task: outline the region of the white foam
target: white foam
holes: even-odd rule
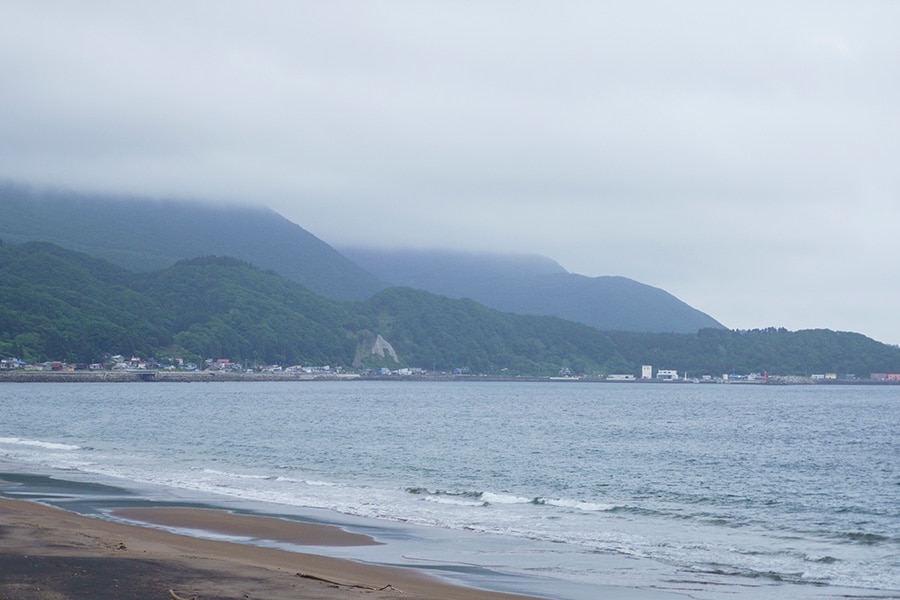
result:
[[[70,451],[79,450],[80,446],[52,442],[48,442],[40,440],[33,440],[14,437],[0,437],[0,444],[19,445],[33,447],[38,447],[50,450],[57,450]]]
[[[530,504],[534,502],[534,499],[521,497],[508,494],[486,492],[481,495],[482,500],[491,504]]]
[[[564,499],[542,499],[543,504],[564,508],[573,508],[581,511],[590,512],[607,512],[616,509],[616,505],[611,504],[588,502]]]
[[[436,496],[433,495],[429,496],[423,496],[420,498],[422,501],[461,506],[483,506],[486,501],[477,501],[464,496],[448,496],[438,495]]]
[[[275,480],[279,477],[260,474],[253,474],[229,472],[206,468],[203,468],[202,471],[207,474],[221,476],[228,479],[240,479],[263,480]]]

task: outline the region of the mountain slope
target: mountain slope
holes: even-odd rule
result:
[[[622,277],[588,277],[569,273],[555,261],[539,256],[511,256],[439,251],[390,251],[355,248],[340,248],[341,252],[361,266],[383,280],[395,285],[412,287],[455,298],[469,298],[495,309],[522,314],[554,316],[586,324],[601,330],[653,332],[694,333],[703,328],[723,328],[721,324],[708,315],[691,307],[663,290]]]
[[[563,365],[595,371],[615,352],[605,335],[589,327],[545,317],[526,317],[504,314],[466,300],[455,300],[407,288],[390,288],[363,302],[338,302],[315,294],[298,284],[234,258],[208,256],[182,261],[159,271],[133,274],[108,262],[39,241],[21,245],[0,244],[0,353],[35,360],[66,360],[72,362],[94,362],[105,354],[139,354],[145,357],[189,354],[202,358],[223,358],[284,364],[363,366],[384,362],[359,350],[369,348],[378,336],[393,338],[401,359],[393,367],[424,364],[444,370],[462,366],[477,372],[506,368],[514,373],[553,374]]]
[[[354,320],[344,304],[318,295],[297,284],[270,272],[263,272],[249,264],[234,258],[207,256],[179,262],[169,268],[137,276],[133,288],[158,304],[171,318],[174,344],[205,357],[240,357],[287,365],[302,363],[318,365],[349,364],[357,347],[352,332]]]
[[[325,296],[342,300],[367,298],[386,286],[372,275],[305,230],[269,209],[260,207],[215,205],[178,201],[164,201],[141,198],[100,196],[36,190],[12,184],[0,185],[0,213],[9,217],[0,220],[0,238],[8,242],[47,241],[105,259],[132,270],[145,271],[163,268],[180,260],[205,255],[234,256],[265,269],[270,269]]]
[[[362,302],[338,302],[315,294],[296,283],[233,258],[205,257],[183,261],[154,273],[132,273],[107,262],[49,244],[34,242],[21,245],[0,244],[0,356],[91,363],[105,354],[138,354],[143,357],[183,356],[312,365],[412,366],[442,370],[468,368],[473,373],[551,375],[566,367],[577,374],[638,373],[641,363],[698,375],[756,371],[782,374],[900,372],[900,350],[857,334],[822,330],[793,332],[771,329],[742,332],[708,329],[692,334],[609,332],[553,317],[527,316],[499,312],[469,300],[453,299],[410,288],[389,288]],[[373,357],[368,351],[379,338],[391,344],[399,359]]]
[[[356,327],[346,304],[319,296],[291,281],[233,258],[204,257],[183,261],[159,271],[134,274],[105,261],[43,242],[31,242],[21,245],[0,244],[0,354],[36,360],[65,360],[71,362],[95,362],[105,354],[137,354],[147,358],[165,353],[188,354],[203,358],[234,358],[284,364],[350,364],[357,345],[350,331]]]
[[[471,298],[495,309],[523,314],[555,316],[584,323],[602,330],[666,332],[694,332],[705,327],[722,327],[714,319],[692,308],[662,290],[619,277],[588,278],[568,273],[554,261],[539,256],[513,257],[456,253],[347,251],[348,257],[268,208],[233,206],[42,191],[7,183],[0,186],[0,213],[10,217],[0,220],[0,238],[8,242],[47,241],[105,259],[132,270],[148,271],[167,267],[181,260],[207,255],[232,256],[277,273],[317,293],[338,300],[362,300],[385,288],[387,284],[413,287],[455,298]]]
[[[66,360],[72,362],[93,362],[106,348],[118,353],[139,353],[150,356],[155,349],[170,343],[170,315],[151,300],[129,288],[131,273],[102,260],[64,249],[49,243],[32,242],[16,246],[4,244],[0,247],[0,350],[4,355],[35,360]]]
[[[563,367],[581,373],[615,370],[624,364],[608,337],[594,328],[552,317],[519,315],[499,312],[467,299],[454,299],[411,288],[388,288],[361,305],[361,310],[376,328],[410,364],[428,368],[462,368],[474,373],[555,374]]]
[[[854,374],[865,380],[873,372],[894,373],[900,371],[900,348],[883,344],[858,333],[827,330],[823,329],[789,331],[783,328],[767,328],[742,331],[705,329],[693,335],[611,332],[607,334],[629,365],[640,361],[663,368],[674,368],[692,375],[733,373],[744,374],[753,372],[760,373],[798,375],[824,374],[830,372],[842,375]]]

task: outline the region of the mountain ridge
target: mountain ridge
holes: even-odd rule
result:
[[[488,254],[470,255],[466,264],[460,264],[459,254],[447,257],[435,252],[419,251],[419,281],[395,276],[409,269],[409,264],[399,264],[392,274],[383,270],[390,262],[384,258],[362,265],[293,222],[267,207],[208,203],[127,196],[91,195],[66,191],[37,189],[7,181],[0,184],[0,214],[16,215],[14,219],[0,220],[0,238],[12,243],[45,241],[104,258],[132,270],[151,271],[202,255],[234,256],[264,269],[270,269],[322,295],[337,300],[364,300],[392,285],[413,287],[456,298],[469,297],[501,311],[562,317],[605,330],[668,332],[695,332],[704,327],[722,327],[717,321],[662,290],[623,278],[587,278],[569,273],[552,259],[535,255],[502,258]],[[439,274],[446,281],[422,280],[421,273]]]
[[[244,259],[264,269],[271,269],[323,295],[341,300],[364,299],[387,286],[309,232],[266,207],[230,204],[216,205],[190,201],[86,195],[62,191],[39,191],[23,186],[7,183],[0,186],[0,210],[17,217],[0,222],[0,238],[9,242],[46,241],[103,258],[132,270],[149,271],[203,255],[226,255]]]
[[[568,272],[554,260],[537,255],[511,255],[430,250],[383,250],[368,248],[339,246],[338,250],[377,277],[391,284],[412,287],[454,298],[469,298],[497,310],[523,314],[554,316],[582,323],[604,331],[629,331],[671,333],[694,333],[703,328],[725,328],[717,320],[683,302],[664,290],[621,276],[589,277]]]
[[[245,360],[255,364],[320,365],[367,368],[408,366],[446,371],[458,369],[475,374],[548,376],[564,372],[596,377],[611,373],[638,373],[642,364],[698,374],[765,372],[783,374],[897,372],[900,368],[900,350],[854,333],[813,330],[794,332],[773,328],[743,332],[707,328],[693,334],[607,332],[556,317],[519,315],[497,311],[467,299],[454,299],[411,288],[386,288],[365,301],[338,301],[319,296],[299,284],[232,257],[204,256],[182,261],[158,271],[133,273],[106,261],[45,242],[30,242],[19,245],[0,243],[0,356],[22,358],[28,361],[59,360],[88,363],[113,354],[162,358],[171,357]]]

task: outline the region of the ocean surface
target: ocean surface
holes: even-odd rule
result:
[[[389,542],[382,547],[324,549],[336,556],[423,568],[469,584],[571,600],[605,598],[900,598],[900,386],[753,386],[749,385],[347,381],[343,382],[59,384],[0,384],[0,480],[0,495],[33,499],[102,516],[107,508],[142,502],[214,505],[242,511],[337,523]]]

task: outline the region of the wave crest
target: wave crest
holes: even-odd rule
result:
[[[0,444],[18,445],[36,447],[53,450],[61,450],[72,451],[81,449],[81,446],[52,442],[48,442],[40,440],[33,440],[14,437],[0,437]]]

